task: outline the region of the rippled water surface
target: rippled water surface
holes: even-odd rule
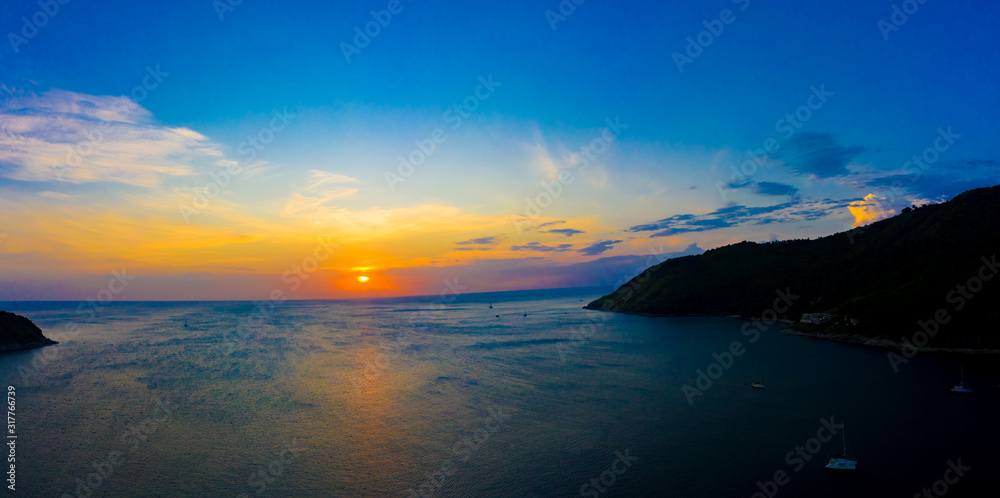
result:
[[[78,313],[78,303],[3,303],[0,308],[29,316],[52,338],[73,323],[80,332],[55,347],[0,355],[0,381],[17,389],[17,487],[22,496],[230,496],[608,496],[751,496],[782,470],[788,477],[775,496],[912,496],[944,476],[950,459],[970,468],[949,491],[949,496],[995,496],[1000,384],[996,357],[960,358],[921,354],[894,373],[883,350],[782,335],[773,327],[752,344],[740,331],[744,322],[727,318],[655,318],[601,313],[581,309],[598,291],[567,290],[467,295],[447,304],[431,298],[281,303],[274,307],[244,302],[169,303],[114,303],[92,315]],[[857,473],[836,476],[823,469],[827,455],[841,450],[840,435],[820,446],[808,462],[790,453],[816,435],[824,418],[846,423],[848,454],[860,461]],[[746,350],[690,405],[683,391],[735,340]],[[961,398],[947,392],[958,379],[961,362],[976,393]],[[761,371],[768,387],[762,392],[746,385]]]

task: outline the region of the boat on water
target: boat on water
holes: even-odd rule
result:
[[[761,371],[759,366],[758,368],[758,380],[753,381],[751,384],[751,388],[761,389],[765,389],[764,379]]]
[[[832,456],[829,460],[825,468],[833,470],[856,470],[857,461],[853,460],[847,458],[846,439],[846,431],[842,426],[841,430],[843,438],[843,450],[842,454]]]
[[[970,394],[973,392],[969,386],[966,377],[964,373],[964,366],[960,367],[961,375],[961,384],[951,387],[950,391],[957,394]]]
[[[523,316],[526,317],[527,317],[527,314],[525,309]]]
[[[492,303],[490,301],[489,308],[489,309],[493,309]]]

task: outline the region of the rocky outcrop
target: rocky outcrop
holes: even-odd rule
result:
[[[57,344],[57,342],[45,337],[40,329],[26,317],[5,311],[0,311],[0,352],[30,349]]]

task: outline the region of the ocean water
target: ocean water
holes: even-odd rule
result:
[[[947,496],[998,496],[1000,373],[997,358],[919,354],[894,372],[883,350],[779,334],[777,323],[754,340],[740,332],[745,322],[729,318],[652,318],[582,310],[606,288],[462,295],[450,303],[437,298],[285,302],[273,305],[238,302],[112,303],[98,310],[72,303],[0,303],[1,308],[28,316],[51,337],[77,331],[56,347],[0,355],[0,382],[15,389],[16,493],[22,496],[378,496],[694,496],[912,496],[948,477]],[[860,460],[857,472],[837,475],[822,468],[828,455],[841,450],[844,429],[850,457]],[[963,365],[975,394],[959,397],[947,391],[958,379]],[[698,395],[682,387],[696,385],[700,370],[718,377]],[[730,362],[724,354],[736,340],[743,351]],[[747,386],[761,372],[768,389]]]

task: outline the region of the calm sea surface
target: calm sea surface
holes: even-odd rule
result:
[[[956,357],[920,354],[894,373],[883,350],[782,335],[775,325],[752,344],[741,332],[742,321],[725,318],[654,318],[603,313],[580,309],[604,289],[463,295],[448,304],[438,298],[289,302],[273,306],[242,302],[115,303],[93,312],[78,312],[78,303],[0,303],[0,308],[28,316],[51,338],[73,325],[79,332],[55,347],[0,355],[0,381],[16,389],[16,493],[22,496],[487,496],[608,496],[751,497],[763,486],[779,497],[912,496],[946,477],[950,462],[970,468],[948,490],[948,496],[998,496],[1000,452],[1000,371],[998,357]],[[823,420],[846,424],[848,455],[860,461],[857,472],[838,476],[822,468],[828,455],[842,450],[841,434],[827,441]],[[683,390],[736,340],[745,350],[727,369],[711,368],[720,377],[690,404]],[[957,397],[947,390],[958,381],[962,363],[975,394]],[[747,386],[761,371],[767,390]],[[782,485],[770,484],[781,471]]]

